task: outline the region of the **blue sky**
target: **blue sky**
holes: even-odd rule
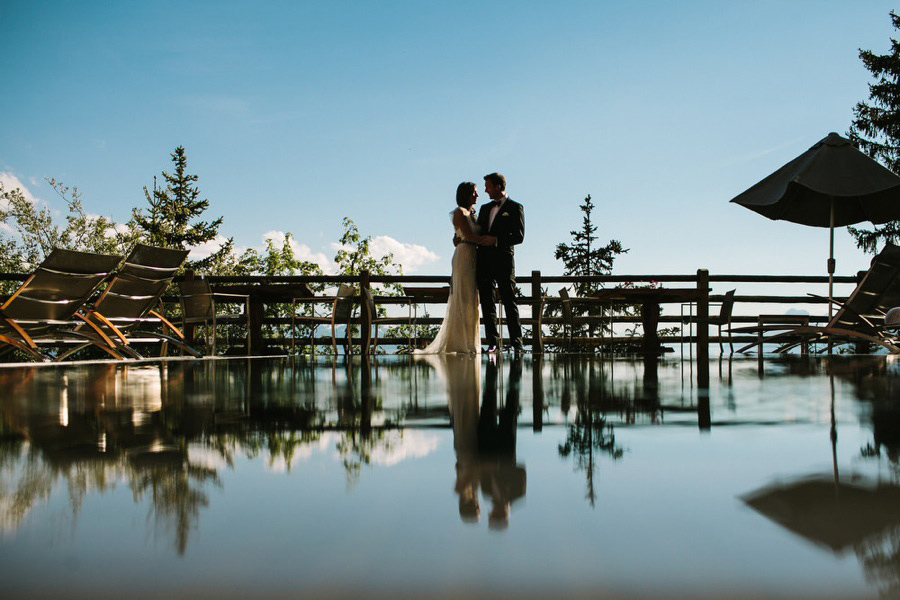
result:
[[[0,104],[0,182],[21,184],[36,201],[64,208],[43,178],[52,177],[81,189],[87,210],[126,222],[132,207],[144,205],[142,187],[171,165],[169,153],[182,144],[212,216],[225,216],[221,232],[242,247],[261,247],[264,234],[293,232],[304,255],[332,258],[344,215],[404,261],[408,273],[449,274],[451,229],[448,218],[457,184],[496,170],[508,176],[508,194],[526,206],[526,240],[517,253],[518,272],[561,273],[553,248],[581,223],[580,201],[591,193],[601,240],[618,239],[631,251],[616,262],[616,273],[747,273],[825,274],[828,231],[768,220],[727,201],[831,132],[846,133],[855,103],[867,99],[870,77],[858,57],[858,48],[888,51],[892,3],[873,0],[681,1],[327,1],[91,2],[4,0],[0,7],[0,62],[5,82]],[[835,240],[839,274],[852,274],[869,263],[842,229]]]

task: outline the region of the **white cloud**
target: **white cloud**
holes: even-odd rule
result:
[[[393,254],[394,261],[402,265],[405,274],[414,272],[422,266],[436,262],[440,258],[435,253],[420,245],[400,242],[388,236],[377,236],[371,239],[370,249],[373,255],[379,258],[389,253]],[[325,274],[337,274],[337,267],[325,253],[315,251],[306,244],[299,243],[292,236],[291,245],[295,258],[319,264]],[[193,248],[189,256],[190,260],[199,260],[207,257],[220,248],[228,239],[220,235],[216,239]],[[271,240],[276,248],[282,247],[287,235],[284,231],[272,230],[262,234],[260,244],[252,247],[260,253],[264,253],[266,240]],[[247,248],[236,247],[235,251],[239,256]],[[331,242],[330,247],[335,250],[340,248],[339,244]]]
[[[439,438],[434,435],[412,430],[401,431],[391,431],[386,436],[387,443],[372,450],[371,463],[383,466],[393,466],[406,460],[425,457],[434,451],[439,446]]]
[[[300,446],[294,449],[294,450],[289,462],[283,455],[270,455],[267,463],[265,467],[267,471],[274,473],[286,473],[292,471],[298,464],[306,462],[312,459],[315,454],[325,455],[333,444],[337,438],[334,433],[324,433],[318,441],[313,443]]]
[[[404,243],[387,236],[376,236],[371,239],[370,250],[374,256],[380,257],[389,253],[393,255],[394,261],[402,265],[405,274],[417,271],[419,267],[433,263],[439,259],[438,255],[421,245]]]
[[[298,243],[292,236],[291,243],[291,247],[296,259],[315,263],[319,265],[325,273],[336,273],[336,267],[323,252],[313,252],[308,245]],[[274,230],[266,232],[262,236],[263,243],[262,247],[258,248],[261,252],[265,246],[265,241],[271,239],[276,248],[282,247],[286,238],[286,233],[281,231]]]
[[[194,261],[205,259],[220,249],[228,240],[225,236],[219,235],[214,239],[200,244],[192,248],[188,256],[189,260]]]
[[[37,204],[37,200],[24,184],[16,176],[11,173],[5,172],[0,172],[0,185],[2,185],[4,190],[8,192],[14,189],[19,188],[24,198],[33,204]]]

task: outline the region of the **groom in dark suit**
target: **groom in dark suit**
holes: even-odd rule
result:
[[[524,238],[524,208],[506,195],[506,179],[498,173],[491,173],[484,177],[486,193],[493,201],[481,206],[477,220],[482,234],[496,237],[496,244],[492,246],[478,246],[477,255],[476,277],[489,352],[497,351],[498,333],[492,285],[496,282],[505,311],[510,343],[515,353],[522,353],[522,337],[518,309],[515,298],[514,246],[521,243]]]

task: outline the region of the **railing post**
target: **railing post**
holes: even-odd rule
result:
[[[709,388],[709,272],[705,269],[698,269],[697,274],[697,342],[698,388]]]
[[[370,274],[368,270],[362,270],[359,276],[360,292],[360,301],[361,353],[365,354],[369,352],[369,348],[371,333],[371,320],[373,316],[369,314],[368,308],[365,303],[363,290],[370,290]]]
[[[541,272],[538,270],[532,270],[531,290],[532,298],[532,318],[533,322],[532,331],[532,354],[541,354],[543,350],[542,335],[542,303]]]

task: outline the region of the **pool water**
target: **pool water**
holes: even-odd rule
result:
[[[0,581],[8,598],[476,597],[741,598],[900,598],[900,366],[886,356],[712,360],[708,390],[695,386],[697,364],[677,358],[644,361],[571,356],[508,358],[391,356],[360,360],[266,358],[0,367]]]

